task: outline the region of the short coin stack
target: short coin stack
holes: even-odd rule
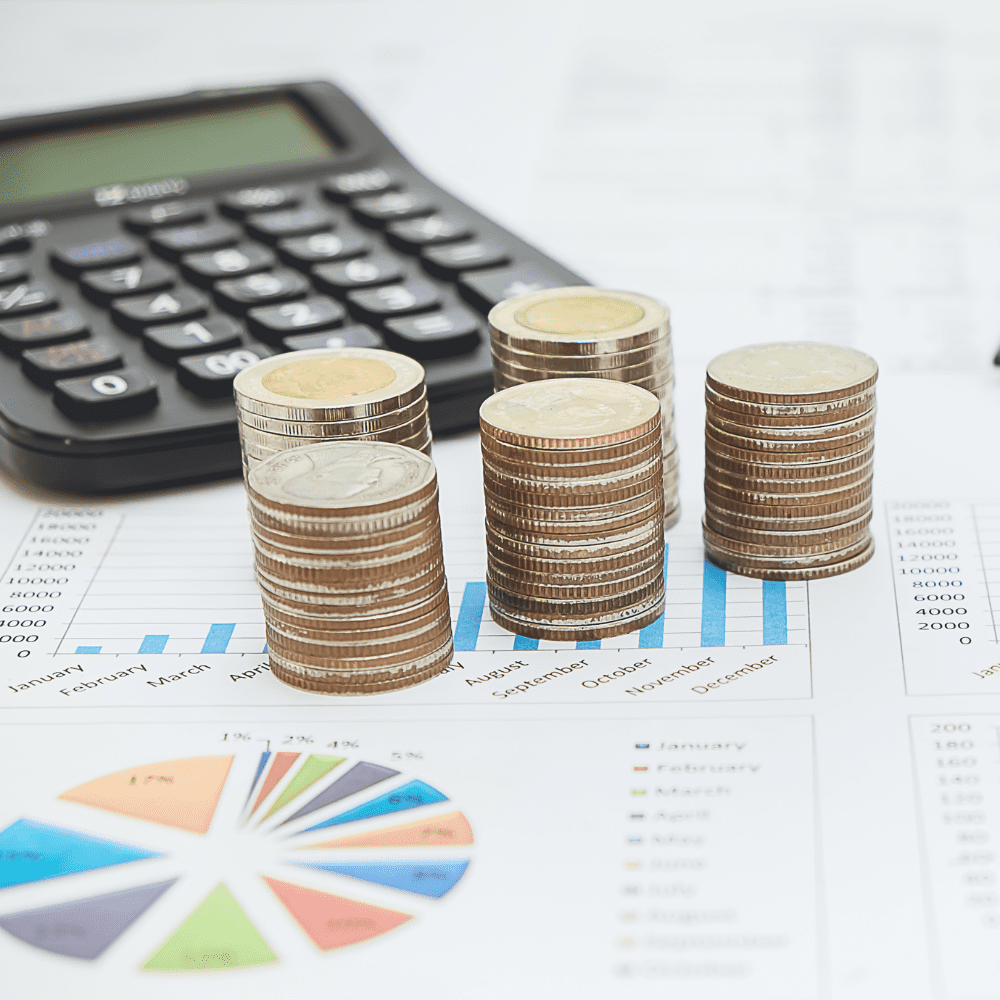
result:
[[[482,403],[480,417],[486,509],[488,591],[492,616],[504,628],[527,637],[558,640],[589,640],[623,634],[653,622],[663,611],[663,489],[660,405],[648,391],[619,382],[594,379],[564,379],[532,382],[502,390]]]
[[[546,290],[509,299],[495,306],[489,314],[495,387],[499,389],[537,380],[577,377],[599,378],[630,383],[651,391],[660,400],[663,458],[665,528],[671,527],[679,517],[676,445],[673,429],[673,375],[669,311],[656,300],[639,294],[580,286]]]
[[[237,374],[234,385],[245,474],[274,454],[306,444],[338,439],[375,440],[395,443],[428,453],[431,443],[424,370],[417,361],[387,351],[359,348],[333,348],[298,352],[265,359]]]
[[[271,668],[276,677],[295,687],[331,694],[362,695],[410,686],[440,673],[453,655],[449,604],[442,554],[436,471],[432,461],[421,453],[398,445],[378,442],[343,441],[309,445],[271,457],[250,471],[247,487],[257,578],[261,587]]]
[[[716,564],[739,574],[769,580],[810,580],[844,573],[865,563],[875,550],[870,530],[877,366],[872,358],[856,350],[813,343],[779,343],[745,347],[719,356],[708,365],[706,388],[707,405],[704,539],[707,554]]]

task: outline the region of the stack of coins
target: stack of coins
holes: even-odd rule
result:
[[[421,453],[399,445],[377,442],[343,441],[304,446],[269,458],[250,471],[247,486],[257,576],[262,592],[271,672],[294,687],[332,694],[368,694],[410,686],[442,672],[452,656],[452,630],[442,553],[436,472],[432,461]]]
[[[779,343],[745,347],[719,356],[708,365],[706,391],[705,548],[710,559],[730,571],[767,580],[809,580],[841,574],[865,563],[875,550],[870,532],[877,365],[871,357],[855,350],[813,343]]]
[[[663,488],[660,405],[648,391],[611,380],[563,379],[532,382],[502,390],[484,402],[480,410],[487,535],[487,582],[492,618],[504,628],[530,638],[585,641],[622,634],[654,621],[663,611]]]
[[[388,351],[360,348],[336,348],[304,351],[268,358],[238,373],[234,385],[245,474],[272,455],[307,444],[333,440],[374,440],[396,443],[429,454],[431,438],[423,367],[414,360]]]
[[[638,294],[580,286],[546,290],[509,299],[495,306],[489,314],[495,386],[497,390],[528,382],[576,377],[599,378],[630,383],[651,391],[660,400],[664,474],[665,528],[671,527],[679,517],[676,444],[673,428],[673,370],[668,309],[654,299]]]

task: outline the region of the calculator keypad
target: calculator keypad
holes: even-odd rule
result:
[[[456,359],[463,367],[451,370],[459,391],[464,371],[488,376],[482,312],[504,295],[564,282],[511,259],[508,249],[480,235],[474,216],[441,204],[441,198],[406,185],[394,171],[378,167],[341,173],[318,182],[251,186],[199,199],[193,197],[122,209],[116,220],[121,233],[87,241],[80,225],[48,248],[50,265],[103,311],[104,321],[58,305],[63,290],[32,279],[25,259],[18,255],[30,242],[9,244],[0,260],[0,350],[20,360],[22,371],[71,421],[124,421],[161,408],[176,413],[188,398],[192,407],[215,407],[231,396],[233,378],[243,368],[277,352],[332,347],[390,348],[433,365],[438,359]],[[204,410],[192,409],[190,420],[205,420]],[[481,312],[459,304],[463,297]]]
[[[95,271],[84,274],[80,280],[81,289],[88,298],[100,305],[107,305],[117,298],[166,290],[174,287],[176,276],[174,271],[157,261],[152,260],[103,271]]]

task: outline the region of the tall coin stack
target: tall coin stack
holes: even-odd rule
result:
[[[452,656],[452,631],[441,544],[437,481],[434,463],[423,454],[400,445],[377,442],[343,441],[306,446],[271,457],[250,471],[247,488],[257,576],[262,592],[271,672],[294,687],[331,694],[362,695],[411,686],[442,672]]]
[[[769,580],[809,580],[841,574],[864,564],[875,551],[870,529],[877,365],[872,358],[856,350],[813,343],[775,343],[737,349],[715,358],[707,368],[706,393],[705,549],[710,559],[722,567],[742,575]]]
[[[334,348],[304,351],[267,358],[240,372],[234,382],[245,474],[272,455],[307,444],[337,439],[375,440],[395,443],[430,454],[431,436],[423,367],[406,356],[380,350],[359,348]]]
[[[579,286],[541,291],[506,300],[493,308],[489,314],[495,386],[497,390],[528,382],[575,377],[599,378],[629,383],[651,391],[660,400],[664,478],[665,528],[671,527],[679,517],[676,443],[673,430],[673,376],[669,313],[665,306],[648,296]]]
[[[527,637],[560,640],[592,640],[633,631],[655,620],[663,611],[663,487],[660,407],[655,396],[640,388],[613,381],[593,379],[563,379],[532,382],[502,390],[482,403],[480,420],[486,506],[487,582],[492,618],[504,628]]]

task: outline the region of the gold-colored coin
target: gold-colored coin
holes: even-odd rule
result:
[[[706,460],[712,470],[741,480],[745,479],[810,481],[825,478],[838,478],[854,473],[870,475],[873,467],[873,447],[853,457],[830,461],[811,463],[741,461],[713,449],[711,443],[706,442]]]
[[[783,420],[765,422],[758,418],[749,419],[742,415],[728,412],[718,407],[710,407],[706,419],[707,425],[713,426],[713,432],[722,431],[736,435],[749,437],[759,442],[762,448],[771,447],[770,443],[779,444],[803,444],[816,442],[827,438],[834,439],[847,436],[864,437],[874,433],[876,410],[874,406],[855,417],[839,422],[816,424],[790,424]]]
[[[713,523],[727,526],[727,530],[718,529],[723,534],[732,534],[740,530],[771,532],[814,531],[846,524],[863,517],[871,517],[872,503],[870,497],[854,507],[815,517],[796,516],[799,507],[772,507],[760,508],[768,513],[759,516],[734,511],[731,505],[721,504],[709,494],[706,498],[706,511]]]
[[[765,529],[755,527],[734,525],[730,522],[715,517],[712,512],[707,510],[705,516],[705,525],[712,531],[726,538],[748,543],[784,547],[793,549],[800,545],[810,545],[823,544],[833,538],[851,538],[871,522],[872,513],[869,505],[869,510],[859,517],[832,525],[816,528],[806,528],[796,523],[783,530],[775,528]]]
[[[770,535],[766,538],[760,535],[750,540],[732,537],[713,530],[706,517],[703,521],[703,531],[705,540],[717,548],[757,559],[810,559],[834,552],[842,552],[856,546],[861,540],[866,541],[871,536],[866,523],[847,532],[839,528],[813,534],[810,541],[800,532],[784,533],[785,537]],[[788,535],[795,535],[795,539],[788,539]]]
[[[741,420],[748,428],[759,425],[786,427],[842,423],[866,413],[875,406],[875,390],[870,389],[859,395],[827,402],[791,405],[773,404],[754,404],[725,397],[706,385],[706,406],[714,421],[716,414],[736,420]]]
[[[638,348],[669,335],[669,315],[665,307],[651,298],[633,293],[592,288],[587,286],[550,289],[508,299],[493,308],[488,317],[493,343],[509,344],[523,350],[544,353],[586,354],[617,353]]]
[[[717,391],[729,397],[756,403],[795,404],[836,400],[857,395],[874,386],[878,373],[877,365],[871,357],[854,349],[810,342],[787,342],[754,345],[729,351],[712,360],[707,367],[707,383]]]
[[[744,561],[736,559],[724,552],[712,549],[706,545],[706,553],[711,561],[722,568],[743,576],[767,580],[802,581],[822,579],[842,574],[854,570],[868,561],[874,553],[874,539],[871,539],[866,547],[857,554],[839,561],[820,565],[804,567],[786,567],[782,568],[750,564]]]
[[[288,421],[331,421],[363,419],[407,406],[424,393],[424,370],[416,361],[393,352],[358,348],[335,348],[295,352],[267,358],[238,373],[233,383],[238,409]]]
[[[480,409],[480,421],[484,434],[516,445],[539,448],[590,448],[616,444],[641,437],[660,426],[660,408],[655,397],[632,386],[610,380],[579,378],[532,382],[496,393],[485,401]]]
[[[275,677],[293,687],[333,696],[365,696],[384,693],[413,686],[431,679],[443,672],[453,657],[453,646],[449,643],[436,655],[425,658],[427,665],[401,673],[386,671],[385,676],[353,673],[349,671],[339,671],[334,673],[300,665],[287,658],[270,654],[271,670]]]
[[[751,439],[741,439],[728,435],[724,438],[710,425],[706,425],[706,448],[720,459],[727,459],[748,464],[789,465],[820,465],[860,459],[865,454],[871,455],[874,443],[872,435],[841,445],[832,445],[827,440],[827,446],[812,450],[788,450],[787,445],[781,450],[748,448],[747,444],[757,444]]]

